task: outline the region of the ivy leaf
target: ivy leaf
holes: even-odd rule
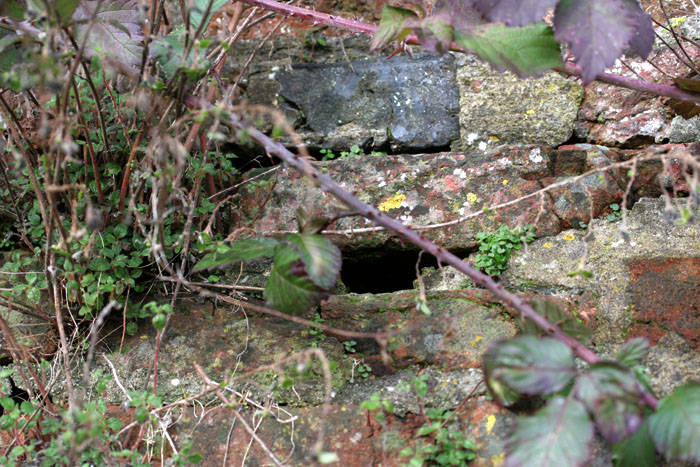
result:
[[[195,0],[189,12],[190,18],[190,24],[195,31],[201,26],[204,13],[206,12],[210,2],[209,14],[204,22],[202,30],[205,30],[211,20],[214,13],[215,13],[229,1],[227,0]]]
[[[194,266],[193,271],[195,272],[214,267],[227,265],[235,262],[251,260],[261,257],[269,257],[274,255],[276,247],[280,242],[273,238],[254,238],[235,242],[231,245],[219,244],[215,251],[206,255]]]
[[[627,367],[631,368],[639,364],[646,355],[650,347],[649,341],[643,337],[637,337],[628,341],[620,347],[615,357],[618,362]]]
[[[620,442],[637,431],[643,422],[644,411],[639,402],[642,398],[640,387],[633,373],[624,367],[612,362],[592,364],[588,372],[584,373],[577,382],[576,391],[577,398],[582,401],[595,420],[599,432],[609,441],[615,443]]]
[[[495,22],[502,22],[510,26],[522,26],[540,21],[547,12],[547,11],[555,6],[558,0],[474,0],[472,4],[488,19]]]
[[[566,387],[572,380],[575,375],[573,352],[564,343],[552,338],[539,338],[532,336],[520,336],[513,339],[496,343],[489,348],[484,356],[483,367],[487,384],[492,393],[505,405],[510,405],[518,399],[513,400],[514,392],[529,395],[545,395],[554,393]]]
[[[499,71],[508,70],[520,77],[536,76],[554,67],[562,65],[559,46],[554,37],[552,29],[544,23],[539,23],[518,28],[495,23],[472,28],[467,31],[455,31],[455,41],[465,49],[487,62],[495,69]]]
[[[99,55],[106,55],[131,66],[137,66],[141,64],[143,34],[141,27],[141,17],[136,0],[106,0],[102,2],[91,0],[81,2],[75,11],[72,18],[76,23],[74,29],[77,42],[81,43],[88,31],[90,19],[95,8],[100,6],[100,10],[96,13],[95,23],[91,28],[85,51],[86,57],[93,57]],[[119,28],[114,24],[119,23]],[[125,27],[128,33],[124,31]]]
[[[589,447],[594,435],[594,427],[582,403],[574,399],[567,399],[557,396],[533,416],[519,419],[515,430],[507,442],[507,453],[505,467],[528,466],[554,466],[558,465],[573,466],[583,465],[588,457]]]
[[[273,266],[265,287],[264,294],[267,304],[288,314],[298,314],[307,310],[319,300],[322,292],[310,278],[305,263],[301,260],[299,250],[296,246],[289,244],[281,244],[276,248]]]
[[[557,324],[565,333],[584,344],[590,343],[592,338],[592,329],[587,326],[565,311],[559,305],[547,300],[534,300],[533,307],[536,312],[546,318],[549,322]],[[520,326],[524,333],[532,335],[544,335],[544,332],[530,320],[526,318],[520,321]]]
[[[700,410],[700,382],[691,382],[677,388],[669,395],[660,400],[656,412],[649,417],[649,432],[658,451],[664,454],[666,458],[685,461],[700,462]]]
[[[402,40],[407,35],[406,26],[406,20],[418,20],[418,16],[414,11],[407,9],[397,7],[385,6],[382,11],[381,19],[370,44],[370,52],[374,51],[383,47],[394,40]]]
[[[612,448],[613,459],[616,467],[654,467],[656,464],[656,456],[653,441],[649,435],[648,420],[645,420],[638,430],[632,435],[621,442],[614,444]]]
[[[568,44],[582,70],[582,80],[587,83],[595,79],[596,75],[615,63],[616,59],[621,56],[626,48],[630,46],[645,59],[651,49],[654,38],[650,23],[650,17],[643,12],[635,0],[560,0],[556,7],[553,21],[556,33],[556,39]]]
[[[318,288],[325,290],[329,290],[333,288],[336,283],[341,267],[341,252],[331,241],[321,235],[307,234],[287,234],[284,238],[285,241],[297,246],[300,253],[300,257],[304,264],[309,278]]]

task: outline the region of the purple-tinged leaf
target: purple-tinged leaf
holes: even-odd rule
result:
[[[629,369],[612,362],[591,365],[588,372],[584,373],[577,382],[576,389],[576,397],[582,402],[593,416],[599,431],[608,441],[615,443],[623,440],[637,431],[642,423],[644,414],[644,409],[640,402],[642,400],[641,387],[633,373]]]
[[[558,0],[473,0],[474,6],[488,19],[495,22],[502,22],[510,26],[522,26],[540,21],[550,8],[554,8]]]
[[[573,354],[569,347],[554,338],[538,338],[531,336],[520,336],[513,339],[492,344],[484,356],[483,365],[487,386],[500,402],[506,405],[513,403],[515,397],[513,392],[528,395],[548,395],[561,390],[571,382],[575,375]]]
[[[623,441],[619,443],[614,444],[612,448],[613,453],[612,457],[616,467],[656,467],[656,455],[653,441],[649,435],[648,420],[645,420],[638,430],[632,435]]]
[[[649,431],[657,450],[669,460],[679,460],[700,463],[700,382],[691,382],[678,387],[669,395],[660,400],[656,412],[649,417]]]
[[[563,331],[585,345],[589,344],[592,338],[592,329],[561,308],[559,305],[548,300],[535,300],[532,305],[535,311],[552,323],[557,323]],[[544,335],[544,332],[530,320],[526,318],[520,321],[521,328],[524,333],[532,335]]]
[[[418,15],[414,12],[407,9],[389,6],[385,6],[382,11],[382,17],[370,44],[370,51],[374,51],[383,47],[395,40],[401,40],[405,34],[406,24],[407,20],[418,20]]]
[[[488,23],[483,16],[474,6],[471,0],[437,0],[434,6],[433,12],[433,16],[441,16],[457,30],[463,32],[468,32],[472,27]]]
[[[637,23],[637,28],[629,44],[630,48],[642,58],[647,58],[651,52],[655,38],[651,17],[650,15],[642,10],[639,4],[638,0],[624,0],[629,11],[635,16]]]
[[[630,368],[638,365],[648,352],[650,347],[649,341],[643,337],[638,337],[630,340],[623,344],[619,349],[615,357],[618,362],[625,366]]]
[[[138,3],[134,0],[106,0],[102,2],[94,0],[80,2],[71,19],[76,22],[74,29],[76,38],[80,44],[90,27],[89,22],[95,8],[100,8],[95,17],[95,23],[90,30],[90,33],[84,53],[88,57],[106,55],[131,66],[137,66],[141,63],[143,34],[141,26],[142,20]],[[119,23],[122,27],[115,27],[114,22]]]
[[[297,247],[302,261],[309,279],[320,289],[327,292],[335,286],[341,267],[341,252],[330,240],[320,235],[308,234],[287,234],[284,238],[285,241]]]
[[[264,290],[264,296],[268,305],[288,314],[299,314],[309,309],[319,301],[322,296],[321,292],[308,276],[304,263],[301,261],[298,248],[294,245],[288,244],[282,244],[277,247],[272,268]]]
[[[538,466],[563,466],[572,467],[584,465],[589,456],[589,446],[594,436],[594,427],[583,404],[572,398],[567,399],[557,396],[533,416],[524,418],[519,418],[514,432],[507,441],[505,467]]]
[[[556,7],[553,21],[557,40],[567,43],[582,71],[582,79],[585,84],[593,81],[597,75],[613,64],[623,53],[628,46],[632,45],[637,53],[646,51],[648,36],[638,8],[631,5],[637,0],[560,0]],[[640,35],[636,36],[639,29]]]
[[[193,271],[197,272],[206,269],[219,266],[225,266],[232,263],[250,260],[265,256],[267,257],[272,256],[279,241],[272,238],[254,238],[235,242],[231,245],[219,244],[215,251],[206,255],[194,266]]]

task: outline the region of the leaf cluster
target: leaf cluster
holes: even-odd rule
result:
[[[477,240],[479,244],[479,249],[475,259],[475,267],[487,274],[492,275],[500,275],[506,268],[513,250],[519,250],[524,243],[528,243],[534,240],[534,226],[527,226],[517,230],[511,229],[506,225],[502,225],[496,232],[482,232],[477,235]]]
[[[511,0],[438,0],[434,6],[432,15],[426,17],[425,10],[414,1],[415,10],[388,6],[384,8],[381,21],[372,41],[372,49],[378,49],[393,41],[403,42],[410,34],[415,34],[419,42],[430,50],[443,53],[454,47],[474,54],[500,71],[507,70],[519,76],[532,76],[561,65],[560,43],[565,45],[572,54],[581,70],[584,83],[590,82],[629,48],[644,58],[650,54],[654,39],[651,19],[634,0],[532,0],[523,2]],[[553,28],[541,20],[551,8],[555,11],[552,20]]]
[[[591,445],[596,431],[612,444],[617,465],[655,465],[655,451],[660,453],[670,460],[700,462],[700,450],[696,441],[700,431],[700,383],[688,383],[679,387],[671,394],[662,399],[654,412],[648,407],[644,392],[650,391],[645,378],[639,373],[639,366],[649,347],[649,343],[643,338],[632,339],[620,348],[615,359],[592,364],[583,370],[577,368],[572,350],[560,341],[549,337],[524,335],[492,345],[484,356],[483,366],[488,387],[496,400],[505,405],[515,404],[523,397],[542,397],[547,403],[532,416],[519,418],[516,428],[508,441],[506,465],[585,465],[591,452]]]

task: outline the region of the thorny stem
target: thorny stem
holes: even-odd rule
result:
[[[319,23],[349,31],[355,33],[374,34],[378,26],[343,18],[336,15],[331,15],[288,5],[272,0],[241,0],[242,2],[257,6],[289,16],[297,17],[311,22],[315,24]],[[650,82],[608,73],[599,73],[594,80],[630,89],[692,102],[700,104],[700,94],[685,91],[675,86]],[[562,68],[555,68],[555,70],[565,74],[580,77],[582,72],[579,67],[573,64],[567,64]],[[418,37],[413,34],[404,39],[407,44],[420,44]],[[455,51],[464,52],[463,48],[453,42],[450,49]]]
[[[504,289],[502,285],[497,283],[489,276],[477,270],[469,263],[430,241],[424,236],[407,227],[400,222],[381,213],[375,208],[362,202],[355,196],[341,187],[328,175],[321,172],[311,165],[309,161],[292,153],[281,144],[268,137],[256,129],[248,127],[234,116],[228,122],[233,128],[246,131],[251,138],[263,147],[267,153],[273,154],[305,175],[324,191],[333,195],[351,209],[357,212],[377,225],[383,226],[399,235],[401,239],[410,242],[436,257],[440,263],[449,264],[472,279],[474,283],[489,290],[505,304],[517,310],[522,317],[530,320],[549,335],[563,342],[582,359],[590,364],[603,362],[601,357],[566,333],[557,325],[550,322],[543,316],[539,314],[521,297]],[[659,401],[645,390],[643,394],[644,403],[654,410]]]

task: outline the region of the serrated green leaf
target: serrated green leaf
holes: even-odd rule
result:
[[[418,15],[414,12],[410,10],[402,8],[390,6],[385,6],[382,11],[382,16],[379,24],[373,36],[370,46],[370,52],[381,48],[393,41],[398,39],[400,34],[405,27],[406,20],[417,19]]]
[[[581,375],[577,382],[576,389],[576,396],[594,417],[598,431],[609,441],[615,443],[619,442],[636,432],[643,422],[644,410],[640,403],[642,399],[641,387],[633,373],[625,367],[613,362],[607,362],[590,365],[588,372]]]
[[[78,5],[78,0],[55,0],[54,6],[59,22],[63,24],[71,18],[75,11]]]
[[[519,418],[515,430],[508,440],[505,467],[536,466],[577,466],[584,465],[589,455],[589,445],[592,441],[594,436],[594,427],[582,403],[573,399],[567,399],[557,396],[533,416],[524,418]]]
[[[237,241],[230,245],[218,244],[216,251],[206,255],[194,266],[193,271],[195,272],[210,268],[217,266],[222,266],[236,262],[251,260],[261,257],[269,257],[274,255],[276,246],[280,243],[277,239],[266,237],[261,237]]]
[[[545,395],[554,393],[564,388],[571,382],[575,375],[573,352],[564,344],[554,338],[539,338],[531,336],[520,336],[508,341],[497,342],[491,345],[484,356],[483,364],[487,385],[494,395],[500,399],[502,403],[507,404],[512,400],[512,392],[529,395]]]
[[[631,368],[639,364],[649,351],[650,345],[649,341],[644,337],[637,337],[628,341],[620,347],[616,355],[616,360],[620,362],[623,365]]]
[[[229,1],[227,0],[194,0],[193,4],[189,11],[190,15],[190,24],[196,31],[200,26],[205,12],[211,1],[211,5],[209,8],[209,14],[204,22],[203,30],[205,30],[211,20],[214,13],[215,13]]]
[[[264,294],[267,304],[286,313],[293,314],[298,314],[311,308],[321,297],[321,290],[310,280],[306,266],[300,257],[300,253],[296,245],[281,244],[276,248],[273,266],[265,287]]]
[[[557,324],[565,333],[584,344],[590,344],[593,333],[592,329],[587,326],[565,311],[558,305],[548,300],[533,300],[532,307],[540,315],[546,318],[549,322]],[[534,335],[545,335],[545,333],[529,319],[520,320],[520,327],[524,333]]]
[[[474,54],[491,65],[495,69],[499,71],[508,70],[520,77],[537,76],[550,69],[562,65],[560,46],[554,38],[553,29],[544,23],[539,23],[517,28],[494,23],[486,25],[474,27],[464,31],[455,31],[455,41],[469,52]]]
[[[90,26],[88,23],[92,16],[95,8],[100,8],[95,17],[95,22],[92,26],[84,53],[88,57],[93,57],[99,55],[107,55],[121,62],[134,67],[140,65],[142,57],[142,42],[144,38],[141,26],[141,16],[138,4],[135,0],[107,0],[102,2],[95,0],[81,1],[73,14],[74,30],[77,42],[81,43]],[[121,27],[115,27],[114,23],[119,23]],[[125,27],[128,33],[123,32]]]
[[[295,245],[299,248],[300,256],[305,265],[310,280],[322,290],[331,290],[336,284],[341,267],[342,261],[342,256],[340,250],[328,239],[320,235],[308,234],[287,234],[284,238],[285,241]]]
[[[656,464],[656,455],[653,441],[649,434],[648,425],[648,421],[646,420],[634,434],[623,441],[612,446],[613,456],[613,460],[616,467],[654,467]]]
[[[678,387],[669,395],[661,399],[655,413],[649,417],[649,431],[657,450],[662,453],[668,459],[696,462],[700,462],[700,410],[700,382],[691,382]]]

